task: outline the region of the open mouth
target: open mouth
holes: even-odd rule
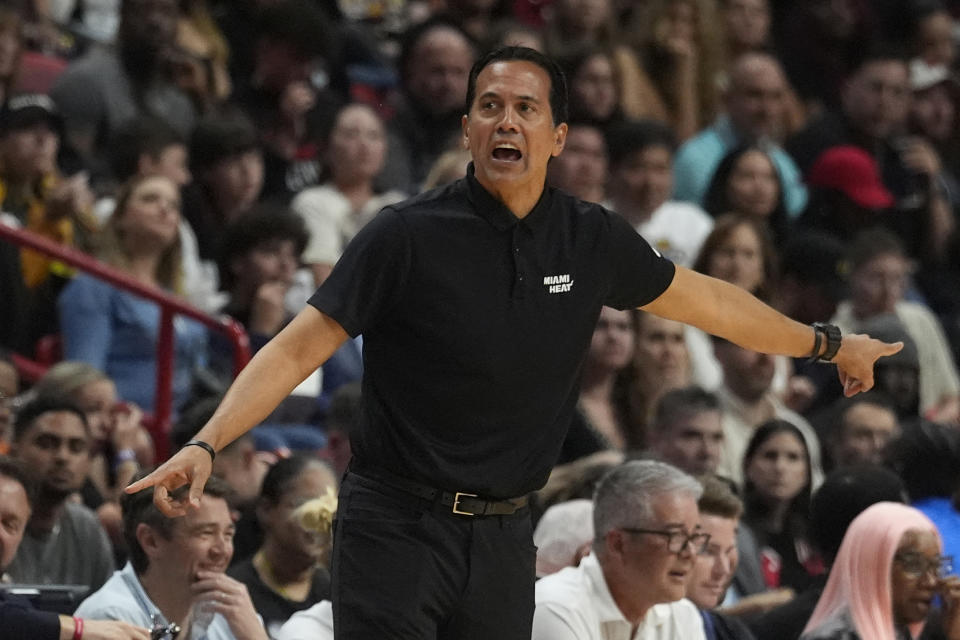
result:
[[[512,145],[506,144],[501,144],[494,149],[492,155],[494,159],[506,162],[516,162],[522,159],[523,156],[521,151]]]

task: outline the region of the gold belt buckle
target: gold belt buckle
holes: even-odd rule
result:
[[[455,492],[454,502],[452,508],[452,513],[462,515],[474,516],[475,514],[465,511],[459,510],[459,504],[462,498],[471,497],[477,497],[477,494],[473,494],[462,492]]]

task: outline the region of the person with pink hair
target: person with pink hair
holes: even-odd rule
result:
[[[943,603],[942,620],[945,637],[949,640],[960,640],[960,577],[950,574],[952,558],[942,556],[942,542],[934,524],[917,509],[898,503],[880,502],[864,510],[851,524],[844,538],[826,586],[800,640],[911,640],[919,635],[931,610],[934,597],[939,594]]]

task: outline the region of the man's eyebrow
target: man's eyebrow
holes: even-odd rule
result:
[[[531,102],[539,104],[541,100],[533,96],[527,95],[519,95],[521,96],[516,96],[515,100]],[[501,95],[495,92],[491,91],[487,91],[480,95],[477,100],[489,98],[503,99]]]

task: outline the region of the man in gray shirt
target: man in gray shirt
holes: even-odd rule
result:
[[[12,454],[22,462],[32,474],[39,489],[23,541],[7,572],[15,582],[37,584],[72,584],[88,586],[92,590],[98,589],[112,574],[114,566],[110,543],[95,514],[84,506],[70,500],[70,496],[81,488],[90,466],[90,436],[84,414],[73,405],[57,401],[36,400],[22,407],[15,421]]]

